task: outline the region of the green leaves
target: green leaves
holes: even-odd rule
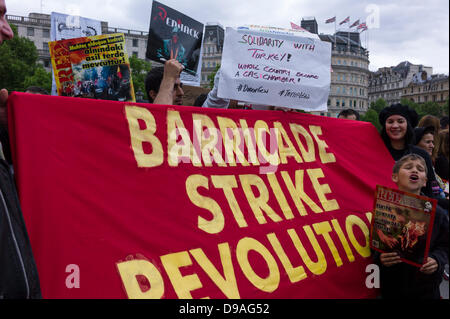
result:
[[[17,29],[14,25],[10,25],[14,33],[14,38],[3,43],[0,47],[0,75],[0,88],[5,88],[9,91],[24,91],[28,87],[27,83],[33,83],[33,85],[44,87],[46,82],[40,82],[36,79],[48,79],[50,76],[50,88],[51,86],[51,74],[44,69],[41,65],[37,64],[38,54],[37,50],[33,42],[26,38],[18,36]],[[39,76],[33,81],[30,79],[25,82],[28,78],[36,76]]]

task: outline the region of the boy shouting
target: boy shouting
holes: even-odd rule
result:
[[[380,282],[381,294],[383,298],[405,298],[428,299],[439,299],[440,295],[439,286],[441,282],[445,264],[448,264],[449,235],[448,224],[448,218],[443,209],[437,205],[430,243],[429,256],[425,264],[420,268],[415,267],[402,262],[399,256],[396,252],[375,254],[375,259],[380,266]],[[397,184],[399,190],[419,195],[421,188],[427,183],[427,167],[424,160],[421,156],[414,154],[408,154],[397,161],[393,168],[392,180]]]

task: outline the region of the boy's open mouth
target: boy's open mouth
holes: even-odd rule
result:
[[[417,176],[419,175],[413,174],[410,176],[410,180],[414,182],[418,181],[419,177]]]

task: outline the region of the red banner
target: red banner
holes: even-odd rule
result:
[[[369,233],[374,191],[377,184],[393,187],[390,177],[393,161],[374,127],[369,123],[337,119],[292,112],[243,110],[225,110],[140,104],[13,93],[9,100],[9,120],[17,183],[22,207],[38,268],[43,296],[49,298],[368,298],[376,296],[376,290],[366,287],[366,266],[372,263],[369,246]]]

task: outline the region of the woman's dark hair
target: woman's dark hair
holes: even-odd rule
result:
[[[418,123],[418,115],[416,111],[408,106],[397,103],[385,108],[380,112],[379,117],[379,121],[382,127],[380,133],[381,136],[386,146],[389,147],[391,146],[390,139],[386,131],[386,122],[389,117],[393,115],[399,115],[405,118],[407,124],[407,128],[405,136],[405,146],[414,143],[415,139],[414,130]]]

